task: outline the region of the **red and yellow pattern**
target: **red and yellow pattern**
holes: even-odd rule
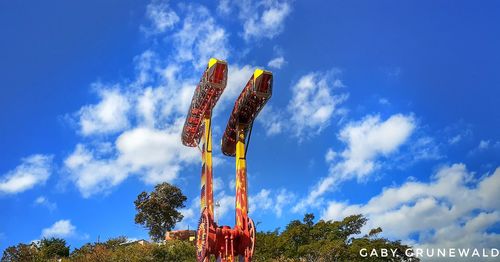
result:
[[[236,144],[236,227],[241,230],[243,230],[247,227],[248,205],[248,195],[246,166],[245,143],[245,134],[241,128],[237,127],[238,131],[237,132],[238,140]]]
[[[213,218],[214,213],[213,210],[213,184],[212,161],[212,145],[211,122],[211,118],[205,118],[203,122],[204,122],[204,130],[202,148],[202,168],[201,181],[200,210],[204,210],[204,208],[207,208],[210,218]]]

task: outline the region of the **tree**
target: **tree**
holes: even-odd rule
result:
[[[367,220],[363,215],[355,215],[349,216],[340,221],[327,221],[321,220],[314,224],[314,214],[306,214],[302,222],[298,220],[294,220],[289,223],[281,234],[276,230],[273,232],[258,232],[257,237],[256,248],[254,257],[254,261],[316,261],[320,262],[325,261],[419,261],[417,258],[407,257],[404,251],[410,247],[402,244],[398,241],[392,241],[376,236],[383,231],[381,228],[376,228],[369,231],[370,233],[362,237],[357,237],[361,232],[362,227],[366,224]],[[359,251],[363,248],[370,250],[373,248],[379,248],[397,249],[397,257],[364,258],[360,256]]]
[[[145,192],[140,193],[134,202],[137,212],[138,212],[135,217],[135,223],[143,225],[145,228],[149,229],[149,235],[155,242],[164,239],[166,232],[172,229],[176,223],[182,221],[183,216],[177,209],[185,207],[184,203],[187,198],[182,193],[180,189],[168,183],[162,183],[157,185],[156,184],[154,191],[149,194]]]
[[[186,241],[176,240],[169,240],[163,245],[155,245],[152,252],[153,261],[174,261],[183,262],[196,261],[196,249],[194,244]]]
[[[196,260],[196,249],[192,242],[177,240],[171,240],[159,245],[155,243],[147,243],[143,244],[122,242],[123,237],[116,238],[113,238],[103,243],[86,244],[79,249],[75,249],[71,255],[70,259],[62,261],[88,262],[119,261],[139,262],[154,261],[171,261],[188,262]]]
[[[112,254],[112,250],[108,249],[105,244],[101,243],[88,243],[83,245],[80,249],[75,249],[71,254],[69,261],[82,262],[94,262],[109,261]]]
[[[42,255],[45,259],[51,259],[55,258],[55,259],[59,258],[68,257],[70,252],[70,247],[66,246],[66,242],[64,239],[56,238],[51,238],[49,239],[45,238],[40,241],[40,251]]]
[[[4,252],[1,260],[2,262],[29,261],[46,261],[52,259],[57,259],[66,257],[70,256],[69,255],[70,246],[66,246],[66,242],[64,239],[56,238],[45,238],[38,242],[34,242],[31,244],[23,244],[21,243],[16,246],[12,246],[7,248]]]
[[[257,241],[256,242],[256,249],[253,261],[272,261],[274,257],[274,259],[279,258],[282,254],[282,250],[280,247],[281,243],[280,242],[279,228],[271,232],[257,232],[256,237]]]
[[[43,259],[39,252],[38,248],[34,243],[30,245],[21,243],[16,246],[11,246],[5,249],[1,260],[3,262],[7,262],[28,261],[43,261]]]
[[[120,237],[111,238],[107,240],[104,244],[108,249],[114,249],[128,242],[126,241],[128,240],[126,236],[118,236]]]
[[[308,227],[312,227],[314,224],[314,214],[310,213],[306,213],[304,216],[303,221]]]

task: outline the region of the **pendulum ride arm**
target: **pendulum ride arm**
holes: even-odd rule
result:
[[[246,261],[250,261],[252,256],[255,238],[255,228],[252,220],[248,218],[248,188],[246,168],[246,151],[248,146],[247,135],[251,129],[254,121],[258,114],[272,95],[272,86],[273,76],[271,72],[259,69],[257,69],[252,76],[236,101],[234,106],[223,136],[221,148],[223,153],[228,156],[235,156],[236,162],[236,230],[240,231],[244,237],[235,245],[239,247],[238,253],[244,256]]]
[[[227,62],[213,58],[211,58],[194,93],[185,123],[183,127],[182,137],[182,141],[185,146],[194,147],[198,146],[201,138],[203,135],[202,154],[201,199],[201,212],[206,207],[212,219],[213,215],[212,160],[211,116],[212,110],[225,88],[227,83]]]
[[[182,142],[185,146],[196,147],[200,145],[200,140],[202,140],[202,164],[200,205],[201,209],[201,215],[197,233],[197,253],[198,261],[205,261],[209,258],[210,251],[214,249],[213,245],[214,241],[213,231],[216,226],[214,222],[213,197],[212,149],[212,142],[211,123],[212,111],[225,88],[227,83],[227,62],[220,60],[211,58],[194,93],[188,113],[182,131]]]

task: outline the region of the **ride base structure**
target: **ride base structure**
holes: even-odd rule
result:
[[[194,93],[182,133],[182,142],[185,146],[198,147],[201,141],[202,161],[201,188],[201,212],[196,237],[197,261],[202,262],[209,261],[212,255],[219,261],[243,261],[247,262],[252,260],[256,239],[256,230],[254,222],[248,215],[248,187],[246,167],[246,155],[251,134],[253,123],[258,114],[272,95],[273,76],[271,72],[260,69],[255,70],[236,101],[232,111],[222,138],[221,149],[224,155],[235,158],[236,164],[236,200],[235,206],[236,214],[234,227],[217,225],[214,218],[212,154],[212,140],[211,123],[212,111],[225,88],[227,83],[228,67],[226,61],[211,58]]]

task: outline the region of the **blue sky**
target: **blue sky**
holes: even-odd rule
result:
[[[349,214],[364,213],[370,220],[366,228],[381,226],[386,237],[421,246],[499,247],[500,241],[500,190],[500,136],[500,112],[497,108],[500,101],[500,52],[499,3],[495,1],[327,1],[242,1],[238,5],[224,0],[217,2],[179,3],[172,1],[86,1],[81,3],[53,1],[43,3],[2,1],[0,5],[0,87],[0,250],[20,242],[29,242],[45,236],[64,237],[74,248],[90,241],[123,235],[133,238],[147,238],[147,231],[134,224],[134,199],[142,190],[151,190],[156,183],[166,181],[179,186],[188,197],[183,221],[177,228],[195,227],[198,217],[199,151],[181,146],[180,131],[195,86],[208,60],[212,56],[227,60],[229,64],[229,84],[214,112],[214,140],[219,140],[235,99],[257,66],[274,72],[274,94],[255,125],[248,157],[250,213],[260,230],[272,230],[313,211],[318,219],[340,219]],[[216,200],[222,205],[217,210],[220,224],[234,225],[234,160],[215,151]]]

